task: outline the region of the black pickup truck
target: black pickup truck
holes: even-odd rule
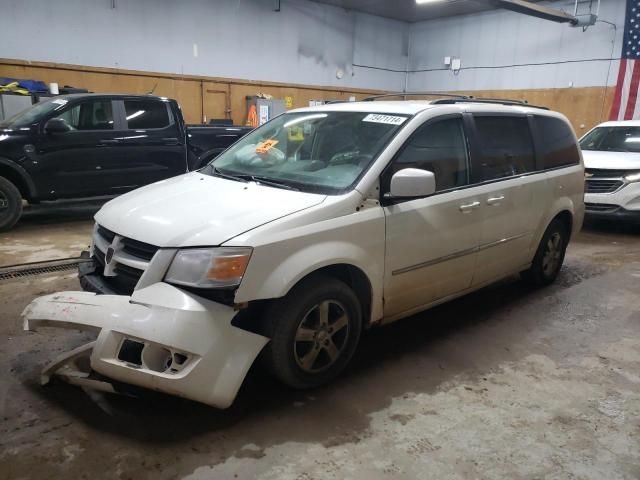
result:
[[[117,195],[144,185],[199,168],[249,131],[248,127],[186,125],[176,100],[150,95],[75,94],[52,97],[0,123],[0,231],[10,229],[21,216],[23,199],[31,203],[69,198],[80,198]]]

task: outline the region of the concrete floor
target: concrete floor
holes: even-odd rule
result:
[[[616,230],[605,225],[584,230],[571,245],[564,269],[556,285],[534,292],[513,279],[366,335],[350,369],[329,387],[305,393],[290,391],[254,370],[232,409],[221,411],[159,394],[137,399],[101,395],[62,384],[40,387],[37,380],[41,367],[58,353],[86,341],[84,334],[62,331],[28,334],[21,331],[20,311],[34,296],[79,287],[73,273],[53,274],[0,283],[0,419],[0,479],[80,478],[157,479],[181,478],[198,479],[399,479],[420,478],[443,479],[640,479],[640,230]],[[1,265],[52,254],[73,255],[89,241],[90,212],[65,218],[41,217],[26,221],[14,232],[0,236]]]

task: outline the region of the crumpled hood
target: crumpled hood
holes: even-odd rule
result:
[[[588,169],[601,169],[624,170],[640,170],[640,153],[606,151],[584,150],[582,151],[585,167]]]
[[[298,192],[255,184],[224,179],[194,172],[149,185],[123,195],[105,204],[95,217],[99,224],[120,235],[143,242],[162,247],[216,246],[242,233],[282,217],[318,204],[325,199],[325,195]]]

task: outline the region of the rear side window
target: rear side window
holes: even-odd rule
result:
[[[527,118],[512,116],[474,116],[480,151],[479,157],[473,160],[473,172],[474,182],[482,182],[525,173],[535,171],[535,158],[532,138]]]
[[[458,117],[427,124],[417,129],[407,142],[404,148],[391,165],[391,170],[387,176],[389,180],[394,173],[405,168],[416,168],[434,172],[436,181],[436,192],[462,186],[468,184],[468,176],[466,143],[463,131],[462,120]]]
[[[155,100],[125,100],[124,102],[127,125],[129,129],[154,129],[163,128],[169,126],[170,120],[167,108],[167,103]]]
[[[573,134],[569,126],[562,120],[557,118],[549,117],[536,116],[535,120],[540,142],[540,152],[542,159],[542,165],[543,169],[548,169],[571,165],[579,164],[580,158],[576,142]]]

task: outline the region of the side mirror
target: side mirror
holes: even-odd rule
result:
[[[429,171],[413,168],[407,168],[399,171],[394,174],[391,179],[389,198],[411,198],[422,197],[430,195],[434,193],[436,189],[435,174]]]
[[[44,128],[46,133],[50,134],[59,133],[65,133],[71,131],[71,127],[69,125],[64,119],[60,118],[52,118],[46,123]]]

